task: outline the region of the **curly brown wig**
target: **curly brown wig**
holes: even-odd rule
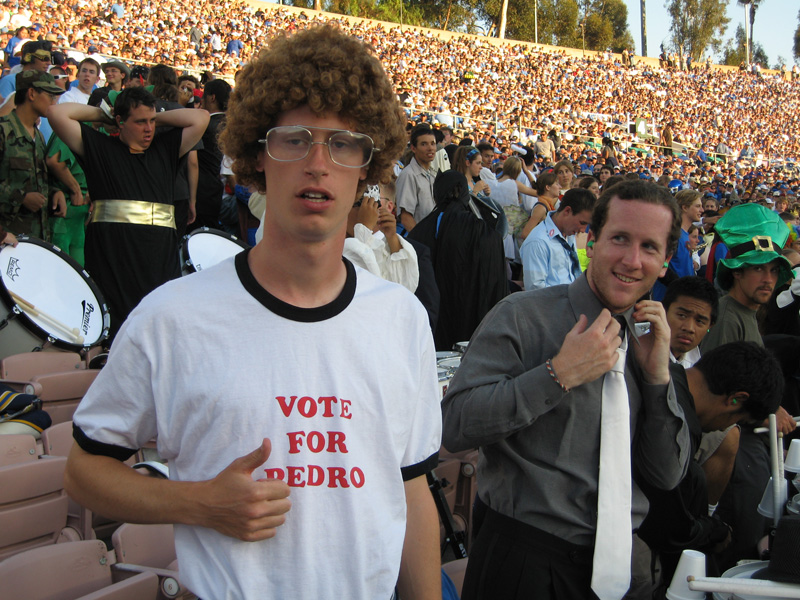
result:
[[[393,165],[406,143],[405,126],[406,118],[388,78],[380,62],[366,45],[331,26],[319,26],[288,36],[282,34],[271,41],[269,47],[243,69],[230,98],[226,127],[219,138],[224,153],[234,159],[233,170],[240,184],[253,185],[260,191],[265,191],[264,174],[257,171],[259,153],[264,147],[258,142],[276,122],[282,113],[306,105],[317,115],[334,114],[351,123],[355,130],[370,136],[379,150],[374,153],[368,168],[366,181],[372,183],[385,182],[390,179]]]

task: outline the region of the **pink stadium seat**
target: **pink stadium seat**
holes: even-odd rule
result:
[[[159,600],[165,600],[169,598],[191,598],[195,597],[180,582],[174,542],[173,525],[147,525],[126,523],[119,527],[112,536],[112,544],[118,561],[114,568],[119,571],[153,573],[159,577]]]
[[[116,581],[104,543],[97,540],[71,542],[32,550],[19,554],[0,562],[0,580],[2,584],[1,599],[67,600],[156,600],[158,592],[158,577],[151,573],[142,573],[121,581]]]
[[[43,402],[43,409],[50,415],[53,425],[70,421],[80,401],[97,376],[99,370],[80,369],[71,371],[53,372],[36,375],[31,378],[32,383],[41,385],[42,390],[39,396]]]
[[[46,457],[41,459],[0,467],[0,559],[29,549],[56,543],[63,534],[63,539],[78,539],[76,532],[66,528],[67,520],[68,499],[63,487],[63,477],[66,459],[62,457]]]
[[[129,563],[142,566],[160,568],[166,568],[177,559],[174,542],[173,526],[168,524],[160,524],[150,525],[125,523],[116,530],[112,536],[112,544],[116,554],[117,561],[121,563]]]
[[[0,467],[16,464],[36,461],[39,453],[37,449],[36,440],[32,435],[19,434],[17,435],[0,435]]]
[[[61,372],[84,369],[85,365],[79,354],[73,352],[50,351],[46,352],[31,352],[18,354],[6,357],[0,360],[0,379],[29,380],[38,375],[48,373]]]
[[[72,421],[67,421],[52,426],[44,430],[42,434],[43,453],[47,455],[67,457],[73,445],[72,426]]]

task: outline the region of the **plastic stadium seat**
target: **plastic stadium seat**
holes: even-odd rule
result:
[[[0,600],[34,599],[39,600],[156,600],[158,591],[158,577],[151,573],[142,573],[121,581],[115,581],[110,559],[103,542],[96,540],[70,542],[32,550],[19,554],[0,562]]]
[[[21,434],[15,435],[0,435],[0,467],[16,464],[36,461],[39,454],[35,438],[31,435]]]
[[[159,577],[159,600],[195,597],[180,582],[174,542],[173,525],[147,525],[126,523],[119,527],[112,536],[112,543],[117,559],[116,570],[136,573],[143,572],[153,573]]]
[[[83,397],[100,371],[96,370],[83,369],[73,371],[53,372],[35,375],[30,381],[41,386],[42,391],[39,395],[43,402],[42,408],[50,415],[53,425],[71,420],[79,402]]]
[[[60,456],[68,456],[74,442],[72,431],[72,421],[65,422],[53,425],[43,431],[42,436],[43,453],[47,455]]]
[[[29,352],[9,356],[0,360],[0,379],[29,380],[38,375],[49,373],[74,371],[85,368],[85,364],[78,353],[55,351],[49,352]]]
[[[33,548],[56,543],[62,535],[67,539],[78,539],[77,533],[66,528],[67,522],[68,498],[63,488],[63,477],[66,461],[65,457],[46,457],[41,459],[0,467],[0,559]]]

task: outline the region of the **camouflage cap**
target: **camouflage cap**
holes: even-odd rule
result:
[[[32,87],[39,91],[48,92],[52,94],[59,95],[63,94],[65,90],[55,84],[55,80],[53,76],[47,73],[43,73],[36,70],[25,70],[16,74],[16,87],[18,91],[25,90]]]

